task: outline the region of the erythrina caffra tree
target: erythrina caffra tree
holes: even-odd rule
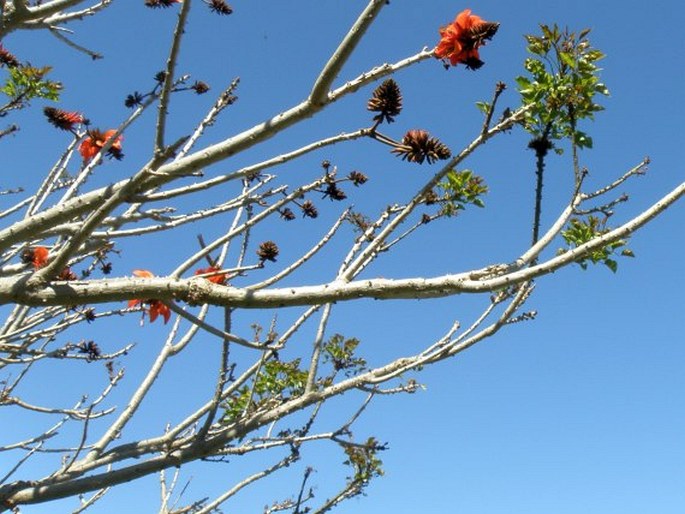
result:
[[[5,317],[0,329],[0,402],[6,419],[21,419],[22,433],[10,441],[4,433],[0,449],[14,464],[0,472],[0,511],[20,511],[21,506],[72,497],[74,513],[106,500],[113,487],[154,476],[161,491],[160,513],[213,513],[236,495],[301,460],[289,497],[275,497],[267,488],[261,493],[268,511],[323,512],[362,492],[370,480],[382,474],[383,427],[373,436],[356,436],[355,423],[377,396],[415,392],[420,369],[448,359],[517,322],[531,321],[536,313],[526,308],[535,279],[567,266],[597,263],[616,271],[621,256],[630,256],[629,237],[685,194],[684,183],[649,208],[611,227],[609,215],[627,200],[615,191],[646,170],[646,160],[595,190],[587,189],[579,151],[593,146],[587,127],[608,91],[599,78],[600,51],[592,47],[587,34],[542,25],[541,34],[527,36],[529,55],[513,87],[494,83],[490,101],[477,104],[483,119],[463,149],[420,128],[402,126],[403,98],[399,71],[412,66],[445,66],[448,74],[477,72],[495,46],[499,25],[466,9],[425,39],[433,46],[393,63],[382,63],[355,76],[345,76],[345,65],[383,9],[396,7],[385,0],[370,0],[298,102],[245,130],[205,143],[213,125],[239,101],[238,78],[217,94],[208,84],[179,73],[185,32],[194,30],[190,7],[207,8],[230,23],[241,23],[239,11],[222,0],[141,0],[130,9],[156,8],[159,17],[178,11],[166,62],[147,90],[121,93],[121,123],[110,127],[56,101],[68,84],[51,79],[51,67],[24,62],[21,50],[3,42],[0,55],[4,76],[4,137],[16,130],[11,116],[44,100],[43,115],[66,145],[34,191],[4,190],[0,232],[0,299]],[[531,198],[532,243],[508,262],[493,262],[439,276],[385,278],[383,255],[398,251],[417,234],[430,231],[436,241],[460,222],[459,212],[483,206],[488,185],[467,163],[491,139],[516,131],[526,135],[536,198]],[[340,306],[369,299],[424,300],[466,294],[487,299],[483,311],[467,323],[445,318],[443,333],[411,354],[386,348],[380,361],[373,342],[356,338],[352,319],[347,334],[331,328],[332,315]],[[65,27],[109,7],[110,0],[2,1],[0,37],[26,29],[46,29],[77,52],[100,56],[74,42]],[[410,164],[423,179],[412,191],[390,185],[374,198],[376,209],[354,210],[347,195],[362,198],[373,170],[347,171],[349,163],[326,161],[326,150],[335,145],[359,149],[365,143],[365,152],[385,152],[388,166]],[[351,115],[360,128],[335,135],[313,134],[301,145],[274,152],[268,141],[352,95],[365,95],[367,109]],[[340,449],[340,461],[348,470],[337,491],[326,497],[313,496],[314,477],[305,450],[323,440]],[[545,163],[554,152],[564,155],[573,180],[566,204],[545,207],[560,214],[548,227],[541,224]],[[232,468],[225,491],[212,497],[183,493],[187,464],[199,475],[214,460]],[[173,99],[187,94],[215,95],[215,102],[194,127],[174,116]],[[116,348],[103,348],[97,337],[133,319],[140,320],[135,345],[120,341]],[[76,376],[104,363],[106,382],[85,380],[62,390],[56,381],[58,372]],[[201,381],[211,375],[212,388],[188,388],[191,402],[176,402],[173,383]],[[321,156],[316,175],[292,173],[289,163]],[[145,141],[127,136],[147,115],[156,119]],[[263,453],[260,471],[246,472],[239,461]],[[127,147],[146,144],[150,149],[144,160],[129,159]],[[342,397],[351,398],[333,417],[324,407]],[[515,107],[499,107],[505,90],[519,101]],[[103,186],[96,182],[113,167],[120,171]],[[141,347],[156,354],[142,370]],[[454,262],[452,256],[428,252],[423,256]],[[14,162],[15,178],[23,175],[22,162]],[[364,303],[364,309],[383,309],[378,303]],[[30,134],[34,127],[21,126],[21,135]],[[173,234],[160,245],[159,234]],[[290,87],[282,76],[278,88]]]

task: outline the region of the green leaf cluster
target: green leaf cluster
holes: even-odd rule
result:
[[[590,215],[585,219],[581,219],[575,218],[570,220],[569,227],[560,233],[570,248],[575,248],[594,239],[610,231],[606,226],[606,219],[602,220],[595,216]],[[614,257],[617,250],[622,249],[619,255],[633,257],[634,255],[632,251],[626,247],[627,240],[619,240],[599,248],[576,262],[584,269],[587,269],[588,263],[596,264],[601,263],[608,267],[614,274],[617,270],[618,264]],[[560,249],[558,253],[564,253],[568,249]]]
[[[326,363],[332,363],[334,370],[337,371],[344,370],[347,377],[365,369],[366,365],[366,361],[362,358],[353,355],[360,342],[357,338],[352,338],[345,339],[343,335],[339,334],[335,334],[323,345],[323,361]]]
[[[445,177],[445,180],[439,183],[438,186],[442,191],[442,195],[439,199],[441,206],[440,214],[449,217],[457,215],[460,210],[464,210],[469,203],[478,207],[484,207],[484,203],[481,196],[488,192],[488,188],[483,179],[469,170],[458,171],[454,170],[450,170]]]
[[[556,26],[541,25],[542,36],[527,35],[528,51],[533,56],[526,59],[524,65],[528,75],[516,77],[516,81],[523,105],[531,107],[524,121],[525,128],[536,138],[543,138],[552,142],[557,140],[570,139],[580,148],[592,148],[592,137],[576,128],[576,122],[583,119],[593,119],[594,113],[604,109],[596,101],[596,95],[608,96],[609,91],[599,78],[600,69],[596,63],[605,55],[591,46],[587,37],[589,29],[584,30],[577,34],[566,30],[562,31]]]
[[[23,64],[9,69],[9,76],[0,91],[6,95],[9,99],[8,103],[2,108],[3,113],[13,109],[26,107],[33,98],[41,98],[53,101],[59,100],[59,95],[62,89],[62,83],[45,78],[51,70],[51,66],[39,67],[35,67],[28,64]]]
[[[299,368],[300,358],[289,362],[284,362],[277,360],[271,360],[264,363],[253,384],[243,386],[224,403],[224,422],[230,422],[240,418],[247,412],[258,409],[272,403],[279,404],[289,398],[301,395],[304,391],[308,373]]]
[[[371,437],[362,445],[345,445],[344,450],[348,458],[344,462],[344,464],[352,467],[354,471],[354,475],[348,478],[350,482],[360,487],[366,486],[372,478],[384,475],[382,467],[382,461],[377,457],[377,453],[381,450],[385,449],[385,446],[379,444],[375,437]]]

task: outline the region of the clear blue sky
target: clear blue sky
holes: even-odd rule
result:
[[[680,203],[630,240],[637,259],[620,261],[617,276],[600,266],[583,271],[576,266],[540,280],[528,307],[539,311],[536,321],[513,326],[453,360],[428,369],[418,377],[427,389],[414,395],[378,399],[354,430],[359,437],[374,435],[391,446],[382,456],[387,475],[370,486],[367,496],[345,503],[337,512],[524,514],[682,514],[685,510],[685,349],[682,328],[685,288],[683,226],[685,206]],[[467,6],[486,19],[502,23],[495,39],[480,52],[486,66],[474,73],[461,67],[447,71],[432,60],[395,76],[404,93],[406,110],[387,131],[399,138],[407,128],[426,128],[457,150],[472,139],[481,125],[474,101],[490,99],[496,81],[509,84],[501,105],[516,105],[513,77],[521,73],[525,50],[524,33],[535,32],[539,23],[555,23],[575,29],[592,28],[591,41],[606,54],[601,75],[612,93],[594,124],[585,127],[595,140],[595,150],[582,152],[581,163],[590,170],[589,184],[602,185],[650,155],[650,172],[627,187],[632,199],[616,213],[616,223],[642,210],[683,180],[685,35],[685,8],[680,1],[643,2],[539,1],[458,3],[442,0],[418,2],[392,0],[340,77],[342,82],[377,64],[399,60],[437,42],[437,29]],[[179,68],[218,90],[240,75],[239,101],[207,136],[211,143],[260,121],[305,98],[316,73],[365,4],[364,0],[277,2],[236,0],[232,17],[211,16],[201,2],[195,2]],[[141,0],[121,0],[99,16],[71,25],[77,42],[104,54],[105,60],[92,62],[42,32],[11,35],[2,44],[36,65],[53,64],[55,76],[66,84],[61,107],[82,111],[101,128],[116,126],[126,113],[122,99],[134,90],[146,91],[155,72],[163,68],[176,10],[150,11]],[[471,209],[456,222],[446,222],[381,261],[368,275],[395,277],[441,274],[512,259],[524,251],[530,237],[533,194],[533,154],[525,149],[526,136],[515,133],[493,142],[465,164],[484,177],[491,188],[484,210]],[[457,298],[428,302],[393,302],[382,306],[383,317],[372,314],[378,303],[341,307],[332,320],[334,329],[363,340],[369,358],[407,354],[441,334],[456,316],[465,326],[487,299]],[[429,173],[423,168],[392,160],[385,149],[365,142],[358,145],[336,147],[287,169],[291,173],[313,169],[326,157],[343,170],[362,169],[372,180],[349,198],[358,207],[376,208],[391,195],[401,202]],[[39,109],[21,115],[23,130],[2,144],[3,187],[27,186],[50,166],[67,140],[44,123]],[[361,127],[368,119],[364,106],[368,93],[364,93],[265,145],[263,152],[283,151],[315,138]],[[144,163],[152,146],[152,115],[125,135],[123,163],[108,163],[99,173],[104,184]],[[169,271],[174,263],[169,247],[139,248],[135,240],[114,267],[123,276],[135,267]],[[568,193],[570,168],[567,158],[553,158],[548,165],[544,222],[551,223]],[[119,328],[127,339],[139,342],[140,369],[127,363],[132,385],[153,354],[164,333],[160,324],[139,328],[133,316]],[[159,402],[177,401],[166,391],[181,391],[180,403],[193,405],[191,384],[206,372],[193,362],[182,364],[160,384]],[[296,491],[296,482],[274,480],[267,491],[247,492],[224,512],[260,512],[263,505]],[[210,95],[177,99],[170,107],[176,136],[184,133],[211,102]],[[319,500],[328,495],[327,471],[342,461],[342,454],[319,445],[304,453],[303,466],[312,456]],[[147,511],[158,499],[153,485],[142,492],[133,484],[115,494],[134,512]],[[241,476],[228,465],[216,469],[209,483],[199,474],[188,492],[198,497]],[[287,236],[303,243],[311,226],[322,232],[333,210],[317,226],[300,220]],[[141,430],[147,434],[167,422],[161,407]],[[303,278],[309,283],[331,279],[335,266]],[[111,332],[94,325],[103,346],[119,344]],[[187,254],[197,231],[191,229],[179,243]],[[49,505],[21,509],[28,513],[56,512]],[[229,171],[233,166],[221,165],[207,174]],[[45,150],[36,153],[36,141],[45,141]],[[108,512],[102,505],[90,512]]]

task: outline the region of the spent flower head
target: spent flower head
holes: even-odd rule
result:
[[[391,152],[401,156],[403,160],[407,160],[410,162],[423,163],[425,159],[430,164],[438,160],[443,160],[448,159],[451,155],[450,149],[436,138],[431,137],[427,131],[418,129],[407,131],[404,137],[401,144],[396,146]]]
[[[372,118],[378,123],[385,121],[388,123],[394,122],[394,117],[400,114],[402,107],[402,96],[398,84],[392,79],[388,79],[374,90],[372,97],[367,103],[367,110],[379,113]]]

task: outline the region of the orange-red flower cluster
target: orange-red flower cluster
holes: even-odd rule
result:
[[[88,131],[87,136],[81,143],[79,147],[79,152],[83,158],[84,162],[90,161],[94,156],[98,154],[108,141],[114,137],[116,130],[112,129],[102,132],[98,130],[92,130]],[[121,159],[123,157],[121,140],[122,142],[122,137],[118,135],[108,150],[108,154],[117,159]]]
[[[220,271],[220,268],[213,266],[209,266],[209,267],[196,270],[194,274],[199,275],[214,273],[212,275],[204,277],[207,280],[213,283],[221,285],[225,285],[227,278],[226,273],[216,273]]]
[[[169,321],[171,314],[170,308],[162,301],[154,299],[143,300],[137,299],[128,301],[128,308],[140,305],[143,306],[143,310],[148,314],[151,323],[155,321],[160,315],[164,320],[165,325]],[[151,278],[155,275],[146,270],[134,270],[132,275],[142,278]]]
[[[449,59],[451,65],[455,66],[460,63],[465,64],[468,69],[479,69],[484,63],[480,59],[478,49],[494,36],[500,23],[488,22],[476,15],[472,15],[469,8],[459,13],[453,22],[439,30],[441,38],[435,49],[435,57],[442,59]]]
[[[49,255],[49,251],[46,247],[40,246],[28,249],[24,251],[21,257],[22,261],[26,264],[31,264],[35,269],[39,269],[45,266],[48,262]]]

